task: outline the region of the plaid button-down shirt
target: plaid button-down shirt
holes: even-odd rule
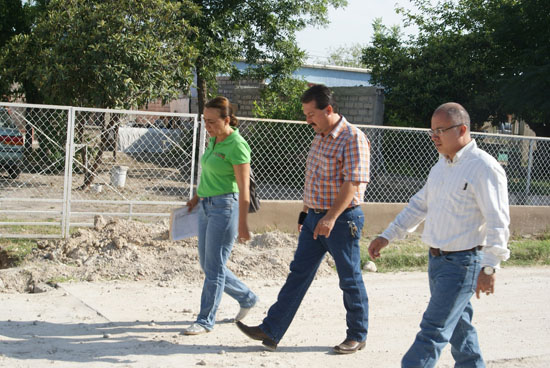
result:
[[[327,209],[331,208],[344,182],[348,181],[361,183],[349,206],[356,206],[363,202],[364,195],[369,178],[370,158],[370,144],[365,134],[356,127],[351,124],[342,116],[338,124],[330,133],[325,136],[317,134],[313,141],[307,158],[304,194],[304,203],[308,208]]]

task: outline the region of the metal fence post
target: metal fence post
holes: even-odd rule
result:
[[[533,161],[533,152],[534,140],[530,140],[529,147],[528,161],[527,174],[525,192],[525,199],[527,202],[530,191],[531,177]]]
[[[205,117],[201,116],[200,121],[200,125],[199,127],[200,131],[199,148],[199,152],[197,163],[198,161],[197,176],[197,188],[199,183],[202,169],[200,162],[200,159],[204,153],[206,144],[206,131],[204,127],[205,126],[204,122],[204,118]]]
[[[190,190],[189,191],[189,199],[192,199],[194,194],[195,175],[196,161],[197,136],[197,129],[200,129],[198,117],[197,114],[194,118],[193,131],[193,135],[192,150],[191,154],[192,158],[190,179],[189,186]]]
[[[65,148],[65,171],[64,180],[63,203],[62,226],[62,237],[66,239],[69,235],[70,229],[71,199],[72,185],[72,174],[74,154],[74,137],[75,115],[75,107],[70,107],[68,111],[66,143]]]

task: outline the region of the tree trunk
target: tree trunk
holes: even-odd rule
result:
[[[112,140],[109,136],[109,133],[112,128],[113,127],[118,124],[118,113],[111,117],[110,114],[105,113],[104,116],[104,123],[101,135],[99,149],[94,159],[92,156],[93,162],[90,166],[86,171],[84,177],[84,184],[78,189],[84,189],[88,187],[93,183],[94,179],[97,175],[98,170],[102,164],[102,157],[104,152],[108,149],[110,144],[111,144]]]
[[[198,56],[196,64],[197,83],[198,103],[198,113],[200,117],[203,113],[205,104],[206,104],[207,94],[207,85],[206,80],[203,75],[203,65],[202,58]]]
[[[86,144],[84,140],[85,119],[79,115],[79,119],[75,119],[74,143],[79,144],[80,146],[79,151],[81,159],[81,164],[85,171],[88,165],[87,159],[88,160]],[[75,170],[74,166],[72,169]]]

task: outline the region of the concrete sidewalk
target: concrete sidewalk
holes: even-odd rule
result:
[[[315,280],[290,328],[275,353],[266,353],[260,344],[245,337],[231,321],[238,310],[237,304],[225,294],[218,312],[218,322],[212,333],[196,336],[184,336],[179,333],[193,321],[199,306],[201,284],[162,287],[152,283],[132,282],[64,283],[57,289],[41,294],[0,294],[0,367],[189,367],[199,365],[214,367],[398,367],[401,357],[413,340],[428,299],[428,286],[425,272],[389,274],[364,274],[370,301],[370,327],[366,349],[356,354],[341,357],[332,353],[330,348],[345,338],[345,314],[336,276]],[[474,319],[488,367],[550,367],[550,268],[541,268],[506,268],[497,273],[497,294],[473,301],[475,312]],[[260,296],[260,301],[243,322],[252,325],[259,324],[276,297],[283,280],[248,280],[247,284]],[[453,367],[449,346],[444,352],[438,367]]]

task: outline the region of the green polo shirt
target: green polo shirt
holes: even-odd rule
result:
[[[237,165],[246,163],[250,163],[250,148],[248,144],[240,134],[236,128],[235,131],[220,143],[215,143],[215,137],[209,139],[209,144],[201,159],[201,165],[202,169],[200,181],[197,193],[199,197],[208,197],[230,193],[238,193],[239,191],[234,172],[233,165]]]

